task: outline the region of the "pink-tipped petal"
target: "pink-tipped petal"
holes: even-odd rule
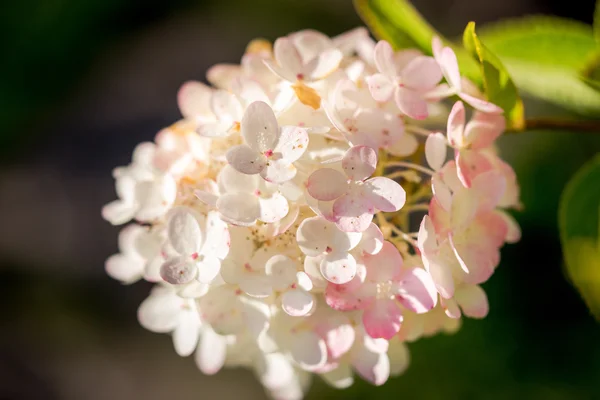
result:
[[[386,76],[382,74],[375,74],[367,77],[366,79],[371,95],[373,99],[379,102],[387,102],[392,96],[394,92],[394,85],[392,81]]]
[[[458,304],[466,316],[479,319],[486,317],[489,310],[489,306],[487,296],[483,289],[479,286],[475,285],[465,285],[460,287],[460,289],[456,291],[455,298]]]
[[[504,112],[502,108],[486,100],[481,99],[466,93],[462,92],[459,93],[459,97],[466,102],[479,111],[492,114],[501,114]]]
[[[351,192],[346,194],[334,201],[333,208],[333,214],[336,218],[336,224],[339,229],[344,232],[362,232],[368,228],[376,211],[370,201],[359,193],[355,193]]]
[[[385,177],[376,177],[368,180],[365,183],[363,192],[366,199],[376,208],[384,212],[393,212],[397,211],[403,207],[406,201],[406,192],[397,182]]]
[[[465,140],[464,135],[466,114],[463,102],[457,101],[452,108],[448,118],[447,127],[447,134],[448,140],[451,146],[459,148],[463,146]]]
[[[401,72],[402,81],[405,86],[418,91],[427,91],[433,89],[442,78],[442,73],[438,64],[434,58],[426,56],[419,56],[411,61]]]
[[[457,174],[464,187],[469,188],[471,187],[473,179],[478,175],[487,171],[488,171],[494,167],[485,156],[479,152],[474,150],[462,150],[457,152],[455,159],[457,167]]]
[[[406,87],[398,87],[394,93],[396,104],[402,113],[411,118],[418,120],[423,120],[427,118],[429,114],[428,111],[428,106],[421,93],[410,89]]]
[[[365,146],[354,146],[347,151],[342,160],[342,167],[347,176],[350,180],[359,181],[365,180],[367,178],[372,175],[376,168],[377,164],[377,153],[373,148]]]
[[[323,276],[329,281],[336,284],[342,284],[350,282],[355,277],[357,269],[356,262],[353,256],[348,253],[342,254],[330,254],[322,259],[320,266],[320,270]]]
[[[376,45],[373,53],[375,65],[379,72],[385,75],[392,77],[398,75],[394,59],[394,51],[391,46],[390,43],[384,40],[380,40]]]
[[[429,274],[424,269],[418,268],[412,268],[404,272],[398,286],[398,290],[397,299],[401,302],[403,306],[416,313],[424,313],[432,309],[437,303],[437,291],[433,282]]]
[[[395,280],[398,278],[402,271],[403,259],[395,245],[385,240],[382,248],[378,253],[373,255],[367,254],[363,255],[363,261],[367,269],[367,279],[373,282],[385,282]]]
[[[321,168],[312,173],[309,177],[307,183],[307,191],[315,199],[323,201],[331,201],[336,199],[343,195],[348,189],[346,178],[341,172],[330,168]]]
[[[366,331],[369,336],[373,338],[380,338],[388,340],[397,334],[399,330],[403,319],[401,311],[399,307],[394,300],[388,299],[380,299],[371,304],[371,306],[364,311],[362,320]]]

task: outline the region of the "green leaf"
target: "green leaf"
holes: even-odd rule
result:
[[[454,46],[430,25],[412,5],[409,1],[403,0],[354,0],[354,5],[357,12],[370,29],[376,38],[388,41],[395,49],[410,48],[416,48],[428,55],[432,54],[431,46],[433,37],[438,36],[448,45],[452,46],[457,56],[461,69],[461,73],[477,83],[481,83],[481,75],[477,65],[467,53],[461,48]]]
[[[597,46],[592,29],[589,25],[556,17],[533,16],[508,20],[483,27],[479,32],[479,36],[489,49],[502,61],[518,88],[527,94],[561,106],[583,115],[600,116],[600,95],[593,86],[586,84],[581,78],[581,74],[597,50]]]
[[[475,23],[470,21],[465,30],[463,36],[463,43],[466,49],[479,61],[483,79],[483,83],[486,95],[489,101],[501,107],[505,112],[508,124],[512,129],[519,130],[524,128],[524,110],[522,101],[519,96],[517,89],[509,74],[502,63],[479,39],[475,31]]]
[[[590,310],[599,321],[600,319],[600,153],[595,158],[584,165],[571,179],[563,193],[559,209],[559,224],[561,240],[568,275],[573,284],[577,288]]]

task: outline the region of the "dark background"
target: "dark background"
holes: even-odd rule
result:
[[[216,62],[238,62],[249,39],[260,36],[272,39],[303,28],[315,28],[332,35],[361,24],[348,0],[146,0],[13,0],[0,5],[0,203],[0,400],[33,399],[261,399],[266,396],[248,371],[226,370],[213,377],[203,377],[190,358],[177,357],[169,337],[146,332],[136,322],[136,308],[149,292],[149,283],[125,287],[105,276],[103,261],[116,251],[118,229],[100,219],[100,206],[115,198],[111,168],[129,163],[133,147],[179,117],[175,99],[178,86],[187,79],[203,79],[206,69]],[[502,265],[486,285],[491,304],[491,314],[483,321],[466,321],[458,334],[425,339],[410,345],[412,360],[409,371],[378,389],[361,382],[348,391],[334,391],[318,381],[309,394],[310,399],[509,399],[600,399],[600,330],[564,275],[556,223],[558,197],[570,175],[600,149],[600,135],[563,132],[533,132],[501,138],[503,153],[516,168],[522,187],[523,211],[515,214],[525,231],[521,243],[504,248]],[[420,0],[413,3],[441,32],[451,37],[459,35],[469,19],[482,24],[503,18],[534,13],[554,14],[591,22],[595,2],[579,0]],[[563,113],[547,105],[528,102],[528,114],[546,115]]]

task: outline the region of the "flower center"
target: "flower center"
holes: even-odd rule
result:
[[[390,279],[389,281],[381,282],[380,282],[376,284],[376,295],[377,299],[390,299],[394,297],[394,294],[392,290],[393,288],[393,283]]]

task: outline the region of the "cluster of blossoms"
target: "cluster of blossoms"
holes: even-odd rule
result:
[[[220,64],[209,69],[207,79],[214,87],[193,81],[183,84],[177,97],[183,119],[157,133],[155,141],[137,145],[130,165],[113,170],[119,199],[103,207],[103,217],[115,225],[137,220],[120,231],[119,253],[106,260],[107,274],[127,284],[143,279],[157,284],[139,309],[138,319],[150,331],[172,334],[176,352],[183,357],[195,353],[195,362],[204,374],[214,374],[224,367],[244,366],[253,370],[272,398],[301,399],[314,373],[338,389],[350,386],[355,374],[378,386],[404,371],[409,361],[406,343],[440,332],[453,332],[459,327],[461,315],[480,319],[488,313],[487,297],[479,285],[489,279],[499,262],[499,248],[520,238],[519,226],[503,209],[519,207],[519,191],[513,169],[499,158],[493,143],[506,127],[501,109],[486,101],[474,85],[460,76],[454,52],[434,38],[432,58],[414,50],[394,52],[388,42],[374,42],[362,27],[334,38],[310,30],[294,33],[270,43],[259,39],[250,43],[240,65]],[[464,102],[474,109],[468,122]],[[446,125],[444,134],[434,129]]]

